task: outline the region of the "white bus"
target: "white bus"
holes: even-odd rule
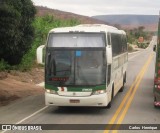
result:
[[[46,47],[45,70],[45,105],[64,106],[92,106],[111,107],[111,102],[113,98],[119,91],[123,91],[124,85],[126,81],[126,72],[128,59],[127,44],[126,37],[126,33],[123,31],[111,26],[98,24],[85,24],[72,27],[56,28],[50,31],[48,37]]]

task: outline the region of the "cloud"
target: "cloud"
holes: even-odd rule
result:
[[[158,0],[32,0],[35,4],[36,5],[46,6],[50,8],[56,9],[64,11],[71,12],[82,15],[91,16],[95,15],[114,14],[151,14],[158,15],[160,8],[160,1]]]

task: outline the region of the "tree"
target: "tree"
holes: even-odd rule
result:
[[[145,28],[144,26],[139,26],[138,29],[140,32],[143,32]]]
[[[15,65],[20,63],[23,56],[31,47],[34,35],[34,29],[32,25],[32,23],[34,19],[36,11],[36,10],[31,1],[32,0],[0,0],[0,46],[0,59],[2,59],[9,63],[11,65]]]

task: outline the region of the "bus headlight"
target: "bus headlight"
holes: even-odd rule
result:
[[[56,94],[58,93],[54,90],[46,89],[46,92],[52,94]]]
[[[98,91],[94,91],[92,94],[92,95],[96,95],[106,93],[106,90],[96,90]]]

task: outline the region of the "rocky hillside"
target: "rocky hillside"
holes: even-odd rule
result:
[[[93,16],[93,18],[110,23],[113,25],[119,25],[124,28],[129,28],[129,29],[140,26],[144,26],[146,30],[152,31],[156,31],[157,30],[158,20],[158,15],[99,15],[97,16]]]
[[[91,17],[84,16],[71,13],[57,10],[46,8],[48,7],[36,6],[37,12],[37,16],[42,16],[47,14],[52,15],[55,17],[63,20],[64,19],[75,19],[79,20],[81,24],[89,24],[87,23],[92,24],[98,23],[101,24],[107,24],[106,22],[99,20],[95,19]]]
[[[156,31],[157,29],[158,19],[158,15],[101,15],[89,17],[75,14],[73,13],[61,11],[60,10],[50,9],[46,7],[38,6],[36,6],[37,12],[37,16],[41,16],[48,15],[46,14],[52,15],[57,18],[64,20],[69,19],[73,19],[80,20],[78,21],[82,24],[96,24],[94,23],[103,24],[108,24],[113,26],[117,26],[118,25],[123,29],[131,29],[136,28],[140,26],[144,26],[146,31]]]

